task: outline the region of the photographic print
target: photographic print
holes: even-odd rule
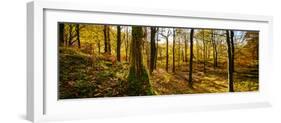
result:
[[[92,98],[105,97],[147,96],[152,95],[196,94],[203,93],[217,93],[238,92],[259,91],[259,31],[237,30],[213,29],[205,28],[169,27],[129,25],[93,24],[77,23],[70,23],[58,22],[58,84],[59,86],[58,99]]]

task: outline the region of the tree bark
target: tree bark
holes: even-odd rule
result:
[[[108,38],[107,33],[107,25],[104,25],[104,31],[103,29],[104,35],[104,53],[107,53],[108,51],[108,47],[107,49],[108,43],[107,45],[108,41],[107,43],[107,36]]]
[[[228,78],[229,88],[229,92],[234,92],[233,81],[233,62],[234,64],[233,59],[233,57],[232,52],[233,54],[232,50],[233,51],[232,43],[231,39],[232,40],[230,37],[229,30],[227,30],[226,33],[227,41],[226,39],[227,45],[228,61],[228,66],[227,64],[228,68],[227,66],[228,70]]]
[[[75,27],[76,31],[77,39],[78,48],[81,48],[80,35],[80,28],[79,24],[76,24],[76,29]]]
[[[217,56],[217,45],[214,35],[214,30],[212,30],[212,37],[213,51],[213,58],[214,62],[213,60],[214,64],[213,62],[214,65],[214,67],[213,65],[214,69],[218,67]]]
[[[126,32],[126,36],[125,49],[125,58],[127,62],[128,60],[128,53],[129,39],[129,30],[128,26]]]
[[[59,40],[60,44],[59,42],[60,46],[64,46],[65,43],[64,38],[64,25],[65,24],[61,23],[59,25]]]
[[[172,62],[173,60],[172,67],[172,72],[175,72],[175,28],[173,28],[173,41],[172,54]]]
[[[232,67],[231,65],[233,72],[235,71],[234,66],[234,59],[235,59],[234,55],[235,51],[233,50],[235,50],[234,43],[234,31],[231,30],[230,33],[230,41],[232,50],[231,48],[232,52],[232,55],[231,53],[232,57]]]
[[[193,39],[194,29],[191,29],[190,34],[190,55],[189,70],[189,87],[193,88],[192,73],[192,71],[193,67],[192,69],[193,61]]]
[[[110,32],[110,26],[107,26],[107,35],[108,49],[108,53],[111,54],[111,45]]]
[[[69,26],[69,33],[68,42],[68,46],[71,46],[72,44],[72,38],[73,40],[72,33],[73,27],[70,23]]]
[[[206,46],[205,35],[205,31],[203,30],[202,29],[203,33],[203,40],[202,38],[203,44],[203,72],[206,73],[206,52],[207,54],[206,50]]]
[[[166,70],[168,73],[168,67],[169,63],[168,59],[169,61],[169,55],[168,52],[169,54],[168,49],[168,40],[169,40],[167,36],[166,38]]]
[[[187,40],[185,35],[184,43],[185,42],[184,55],[184,61],[187,62]]]
[[[121,27],[119,26],[117,26],[117,51],[116,49],[117,55],[117,61],[119,61],[120,63],[121,59],[120,51],[121,47]]]
[[[132,38],[130,50],[130,68],[128,78],[128,95],[132,96],[147,95],[151,95],[153,94],[149,81],[148,75],[143,65],[142,54],[143,34],[143,28],[140,26],[132,26]]]
[[[151,35],[150,39],[151,37],[150,41],[151,39],[150,46],[151,50],[150,55],[150,66],[149,69],[150,67],[149,71],[151,75],[152,74],[155,64],[156,49],[155,42],[155,38],[156,28],[154,27],[150,27],[151,31]]]
[[[155,32],[156,38],[156,48],[155,53],[156,51],[155,55],[154,66],[155,71],[157,67],[158,51],[158,47],[159,49],[158,43],[159,37],[158,36],[158,32],[159,28],[156,27],[156,34]]]

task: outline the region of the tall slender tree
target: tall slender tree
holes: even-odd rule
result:
[[[217,66],[218,68],[218,63],[217,58],[218,60],[217,56],[218,57],[217,49],[217,45],[215,37],[214,31],[213,29],[211,33],[213,34],[211,34],[212,38],[210,39],[212,39],[213,51],[213,58],[214,62],[213,60],[214,64],[213,62],[214,66],[213,64],[214,70]]]
[[[107,29],[107,25],[104,25],[103,34],[104,32],[104,53],[107,53],[108,51],[108,44],[107,39],[108,41]]]
[[[129,29],[127,26],[126,31],[126,35],[125,48],[125,58],[127,62],[128,60],[128,56],[129,42]]]
[[[68,46],[72,46],[73,34],[72,35],[73,29],[73,25],[72,24],[68,24],[69,28],[68,32],[69,30],[68,37]]]
[[[76,29],[77,40],[78,48],[81,48],[80,35],[80,28],[79,24],[76,24],[75,30]]]
[[[108,53],[111,54],[111,45],[110,32],[110,26],[107,26],[107,40],[108,44],[107,42],[108,46]]]
[[[156,53],[154,54],[156,54],[154,62],[155,62],[154,65],[154,69],[156,69],[157,65],[158,54],[159,50],[158,47],[159,49],[158,41],[159,43],[159,34],[158,33],[159,29],[160,28],[156,27],[156,35],[155,33],[156,37]]]
[[[166,71],[168,71],[169,67],[169,37],[170,37],[172,33],[170,29],[168,28],[164,28],[163,30],[162,28],[160,35],[161,33],[161,36],[165,38],[166,42]]]
[[[119,26],[117,26],[117,45],[116,43],[117,47],[116,51],[117,53],[117,61],[119,61],[120,63],[121,59],[121,55],[120,51],[121,47],[121,27]]]
[[[151,38],[150,41],[150,52],[151,50],[150,55],[150,66],[149,69],[150,67],[149,71],[151,75],[153,71],[155,67],[154,68],[155,64],[156,50],[155,41],[156,27],[150,27],[151,32],[150,30],[151,35],[150,38]]]
[[[233,53],[234,49],[231,48],[235,48],[233,46],[232,39],[230,39],[234,36],[230,36],[230,32],[231,33],[228,29],[226,32],[226,35],[227,48],[228,60],[228,66],[227,64],[228,72],[228,78],[229,88],[229,92],[234,92],[233,79],[233,69],[234,67],[233,62],[234,64],[233,59]]]
[[[172,54],[172,62],[173,60],[172,67],[172,72],[175,72],[175,42],[176,30],[177,29],[173,28],[173,41]]]
[[[234,49],[235,51],[234,42],[234,31],[232,30],[230,30],[230,41],[232,50],[231,48],[232,52],[232,55],[231,53],[232,57],[232,61],[231,59],[232,63],[232,67],[231,65],[233,72],[235,71],[234,66],[234,58],[235,60],[234,52],[235,54]]]
[[[187,58],[187,36],[185,34],[184,39],[184,45],[185,43],[184,50],[184,61],[187,62],[188,61]]]
[[[190,34],[190,53],[189,68],[189,85],[192,89],[193,88],[192,73],[193,69],[192,71],[193,67],[192,69],[193,65],[192,67],[193,63],[193,41],[194,29],[191,29]]]
[[[205,31],[203,28],[202,32],[203,34],[202,38],[203,46],[203,72],[206,73],[206,59],[207,51],[206,46],[207,48],[206,44],[205,35]]]

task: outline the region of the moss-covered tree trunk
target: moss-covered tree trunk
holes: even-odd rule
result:
[[[130,49],[130,68],[128,78],[128,89],[127,94],[131,96],[144,95],[151,95],[153,94],[151,88],[147,71],[145,69],[142,59],[142,49],[144,35],[143,30],[143,28],[139,26],[132,26],[132,39]]]

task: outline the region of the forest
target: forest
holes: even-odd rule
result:
[[[59,88],[58,99],[87,98],[106,97],[142,96],[157,95],[189,94],[206,93],[238,92],[259,91],[259,31],[216,29],[173,27],[126,25],[94,24],[72,23],[58,23],[58,65],[59,71],[58,82]]]

